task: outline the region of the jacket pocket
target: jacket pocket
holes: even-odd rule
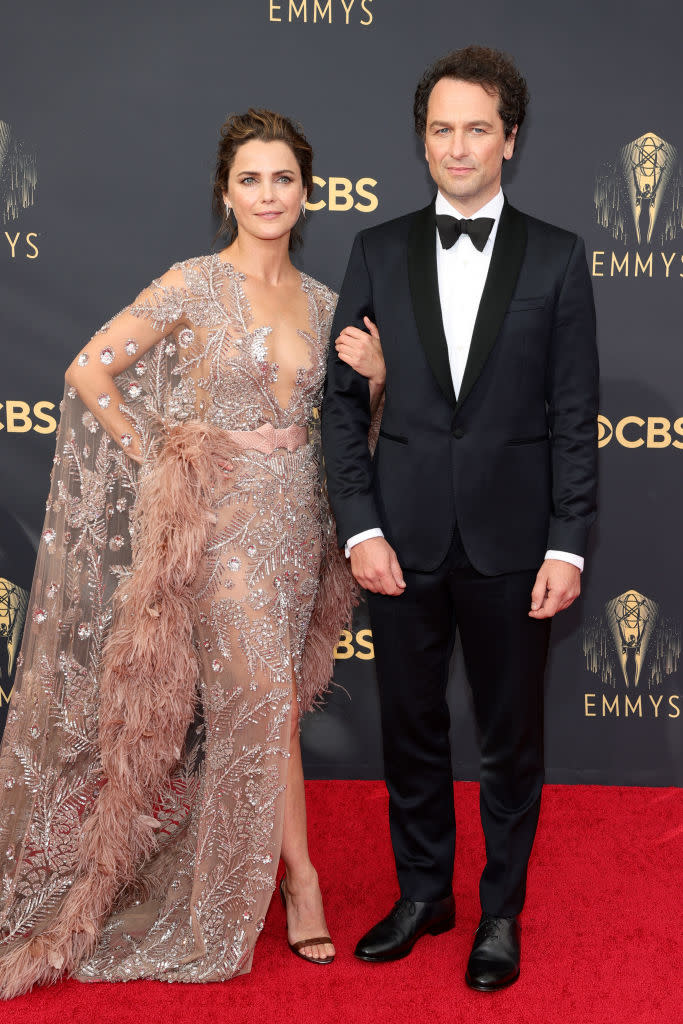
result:
[[[505,442],[506,446],[517,446],[537,444],[548,440],[548,435],[544,434],[529,438],[512,439]]]
[[[408,444],[408,439],[402,435],[398,435],[390,433],[380,428],[379,432],[379,436],[392,441],[402,444]]]
[[[510,313],[527,310],[540,309],[544,307],[546,303],[546,296],[538,296],[540,297],[520,298],[511,300],[507,312]]]

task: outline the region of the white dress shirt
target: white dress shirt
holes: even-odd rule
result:
[[[437,230],[435,242],[436,248],[438,286],[443,324],[448,350],[450,368],[456,397],[460,391],[470,348],[475,323],[489,267],[504,201],[503,193],[501,189],[498,194],[473,215],[471,219],[482,217],[494,219],[490,235],[482,252],[477,251],[468,235],[461,235],[450,249],[443,249]],[[350,537],[346,543],[347,558],[353,546],[371,537],[384,536],[381,528],[373,528]],[[545,557],[566,561],[583,570],[584,558],[572,553],[548,550]],[[460,219],[464,217],[437,191],[435,211],[437,215],[445,214]]]
[[[490,264],[493,248],[504,203],[502,190],[470,219],[482,217],[494,219],[490,235],[482,252],[477,250],[467,235],[462,235],[449,250],[443,248],[437,231],[436,238],[437,275],[443,325],[445,334],[454,389],[457,397],[461,387],[477,315]],[[462,215],[438,191],[436,199],[436,214],[462,219]]]

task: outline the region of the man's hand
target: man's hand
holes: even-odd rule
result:
[[[381,537],[373,537],[360,542],[351,548],[350,557],[352,573],[359,585],[372,592],[393,596],[402,594],[406,586],[396,554],[386,540]]]
[[[549,559],[544,561],[537,575],[535,583],[531,596],[531,609],[528,615],[535,619],[552,618],[557,612],[568,608],[579,595],[581,587],[580,580],[580,570],[572,564],[561,560]]]

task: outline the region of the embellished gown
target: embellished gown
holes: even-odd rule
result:
[[[320,470],[315,411],[321,399],[330,326],[336,298],[327,287],[302,274],[300,301],[303,323],[287,319],[294,364],[282,370],[269,357],[275,326],[256,322],[245,277],[216,254],[177,264],[94,336],[77,361],[106,365],[124,399],[119,408],[141,438],[141,467],[112,439],[70,386],[64,397],[52,482],[20,660],[0,758],[0,995],[8,997],[69,973],[82,980],[156,979],[195,982],[223,980],[248,971],[274,886],[281,841],[292,700],[305,712],[330,682],[335,644],[355,601],[352,579],[338,550]],[[111,396],[98,396],[104,422]]]

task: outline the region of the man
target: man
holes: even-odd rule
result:
[[[465,976],[471,987],[489,992],[514,982],[519,975],[520,941],[518,918],[524,903],[527,867],[538,819],[543,778],[543,678],[552,616],[578,597],[587,536],[595,514],[597,367],[593,299],[583,244],[577,236],[516,211],[501,193],[502,162],[512,157],[527,102],[526,82],[504,54],[472,45],[438,60],[421,79],[415,96],[415,122],[438,193],[427,208],[359,233],[355,240],[337,308],[323,410],[323,437],[330,498],[355,579],[367,589],[376,656],[391,832],[401,896],[391,912],[360,940],[355,955],[375,963],[405,957],[423,934],[447,931],[456,920],[452,888],[455,830],[446,685],[455,632],[458,627],[481,739],[481,816],[488,854],[480,885],[482,915]],[[374,461],[368,457],[369,385],[340,358],[364,332],[364,316],[377,325],[386,364],[386,403]]]

